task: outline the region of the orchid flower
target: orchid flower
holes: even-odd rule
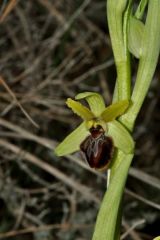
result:
[[[114,142],[114,146],[118,148],[125,153],[128,154],[133,152],[134,144],[133,140],[127,129],[117,120],[114,120],[123,114],[127,109],[129,105],[129,100],[123,100],[113,104],[105,108],[105,103],[101,95],[97,93],[91,92],[85,92],[77,95],[75,98],[77,100],[85,99],[89,105],[90,109],[82,104],[78,101],[73,100],[70,98],[67,99],[66,103],[68,107],[72,109],[73,112],[82,118],[83,122],[70,134],[56,147],[55,152],[57,156],[62,156],[70,154],[80,150],[80,145],[90,133],[89,131],[92,127],[101,126],[105,132],[105,136],[111,136]]]

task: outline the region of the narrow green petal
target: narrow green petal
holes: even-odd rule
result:
[[[70,134],[55,148],[55,152],[57,156],[61,156],[73,153],[74,152],[79,150],[79,147],[81,143],[89,134],[89,133],[86,128],[84,121],[79,127],[78,127]]]
[[[80,103],[71,99],[72,98],[68,98],[66,102],[67,106],[72,109],[72,111],[83,119],[86,120],[90,120],[94,118],[95,117],[93,113],[86,107],[84,106]]]
[[[86,100],[88,103],[92,112],[93,112],[95,116],[100,116],[100,114],[104,111],[105,107],[105,103],[104,100],[100,94],[93,92],[86,92],[78,94],[75,98],[78,100],[82,99],[86,99]]]
[[[122,124],[115,120],[109,123],[108,124],[108,135],[112,137],[114,142],[115,146],[121,150],[125,153],[128,154],[133,153],[134,147],[134,142],[132,137],[125,127]]]
[[[129,105],[129,101],[127,100],[123,100],[121,101],[120,101],[111,105],[104,110],[101,115],[102,119],[106,122],[109,122],[115,119],[119,116],[123,114],[125,112]]]

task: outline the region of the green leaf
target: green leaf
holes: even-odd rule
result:
[[[134,144],[135,145],[132,137],[126,128],[119,122],[115,120],[109,123],[108,124],[108,135],[112,137],[114,142],[115,146],[125,153],[128,154],[133,153],[134,148]]]
[[[128,46],[129,50],[136,58],[140,58],[140,57],[142,53],[142,42],[144,34],[144,23],[132,16],[130,16],[129,20],[128,37]]]
[[[55,152],[57,156],[61,156],[65,155],[70,154],[79,150],[79,147],[81,143],[89,134],[89,133],[86,128],[85,123],[84,121],[79,127],[78,127],[70,134],[56,147]]]
[[[101,113],[105,108],[105,104],[104,100],[100,94],[93,92],[86,92],[78,94],[75,98],[78,100],[82,99],[86,99],[86,100],[88,103],[92,112],[93,112],[95,116],[99,116]]]
[[[129,105],[129,101],[127,100],[124,100],[120,101],[111,105],[104,110],[101,115],[102,119],[106,122],[109,122],[113,120],[124,113],[127,109]]]
[[[93,113],[86,107],[84,106],[80,103],[71,99],[72,98],[68,98],[66,102],[67,106],[72,109],[72,111],[83,119],[86,120],[90,120],[94,118],[95,117]]]
[[[129,167],[131,163],[133,157],[134,156],[130,154],[128,155],[124,155],[123,153],[123,161],[121,161],[114,175],[107,191],[103,199],[99,213],[97,219],[94,234],[92,240],[116,240],[119,238],[115,238],[116,227],[117,223],[117,219],[120,203],[121,205],[122,196],[128,172]]]

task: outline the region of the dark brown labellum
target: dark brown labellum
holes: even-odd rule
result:
[[[105,133],[101,126],[97,126],[96,128],[92,127],[90,130],[90,132],[91,134],[81,143],[80,148],[82,152],[83,152],[88,163],[91,168],[100,169],[102,169],[107,168],[113,156],[114,147],[113,142],[111,137],[107,136],[105,136]]]

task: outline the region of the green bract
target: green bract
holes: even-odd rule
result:
[[[90,109],[83,105],[79,102],[68,98],[66,103],[69,108],[75,113],[83,119],[83,123],[78,127],[70,134],[56,147],[55,152],[58,156],[61,156],[73,153],[73,152],[78,151],[81,143],[89,134],[89,130],[91,127],[95,127],[99,124],[105,130],[105,134],[111,136],[113,139],[115,146],[120,149],[125,153],[132,153],[134,147],[134,143],[132,138],[126,128],[119,122],[115,120],[118,117],[124,113],[127,109],[129,105],[129,100],[123,100],[106,107],[103,99],[101,95],[97,93],[91,92],[79,93],[75,98],[76,100],[85,99],[89,105]]]
[[[129,50],[136,58],[140,58],[140,57],[142,53],[143,45],[142,46],[143,42],[144,29],[145,27],[142,21],[139,20],[132,16],[130,16],[129,21],[128,39],[128,46]]]
[[[157,237],[152,240],[160,240],[160,236]]]

